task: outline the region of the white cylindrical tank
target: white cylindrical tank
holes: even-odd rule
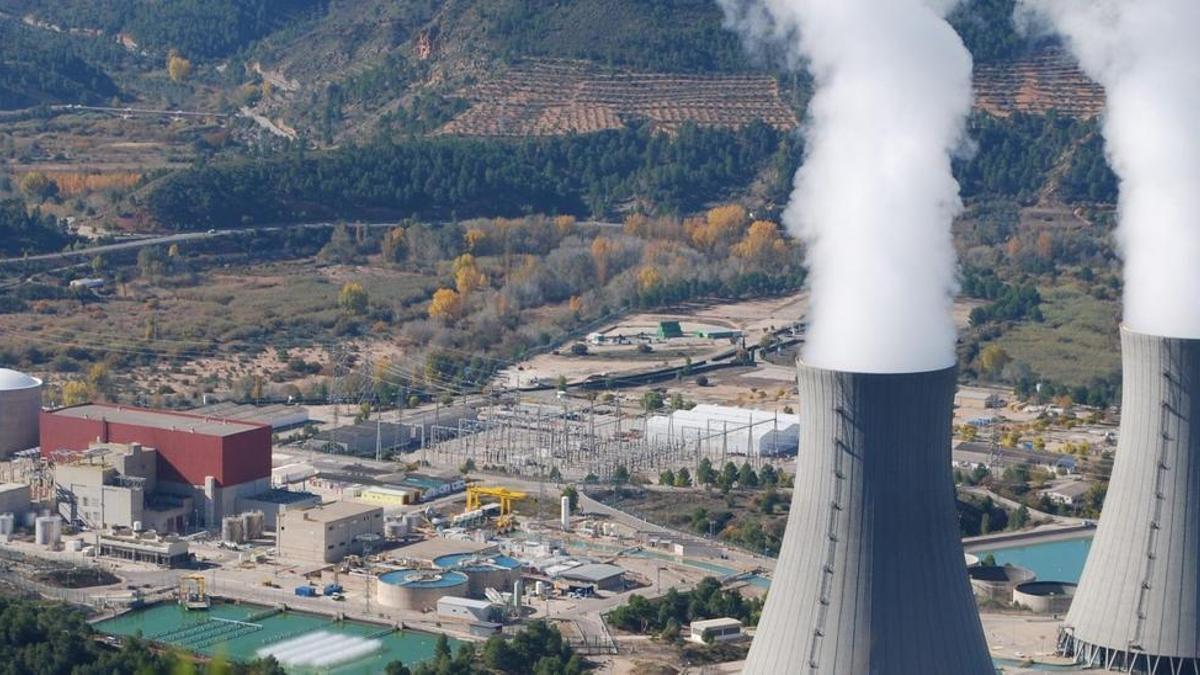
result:
[[[142,521],[133,521],[132,528],[134,532],[141,532],[143,529],[143,525]]]
[[[402,520],[398,521],[389,521],[385,523],[385,536],[390,539],[400,539],[405,538],[408,534],[409,528],[407,522]]]
[[[547,594],[547,586],[546,582],[542,581],[537,581],[535,587],[535,592],[538,597],[545,597]]]
[[[567,496],[563,496],[560,501],[560,514],[561,526],[563,530],[570,530],[571,505],[570,498]]]
[[[52,548],[57,546],[61,537],[61,520],[56,516],[42,516],[35,519],[35,543],[40,546],[44,546]]]
[[[513,607],[518,610],[522,607],[524,594],[524,583],[523,579],[519,578],[514,581],[512,599]]]
[[[6,458],[15,452],[37,447],[39,443],[39,416],[41,411],[42,391],[42,381],[26,374],[7,369],[0,369],[0,458]]]
[[[13,534],[15,527],[15,516],[11,513],[0,514],[0,535],[9,536]]]

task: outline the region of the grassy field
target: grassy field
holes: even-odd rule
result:
[[[1085,385],[1094,377],[1107,375],[1120,368],[1120,356],[1118,332],[1120,309],[1118,303],[1094,298],[1076,285],[1040,288],[1044,301],[1041,309],[1046,319],[1040,323],[1023,323],[1007,331],[997,342],[1018,362],[1025,362],[1039,375],[1064,384]]]

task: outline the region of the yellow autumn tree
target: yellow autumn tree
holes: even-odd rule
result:
[[[468,251],[473,253],[477,251],[481,245],[486,239],[487,235],[485,231],[479,228],[470,228],[464,235],[464,241]]]
[[[644,293],[657,287],[662,284],[663,280],[662,274],[657,268],[648,265],[641,268],[638,273],[638,288],[639,292]]]
[[[432,298],[428,311],[430,318],[444,321],[448,323],[457,319],[461,316],[463,309],[463,301],[461,296],[456,290],[443,288],[436,291]]]
[[[730,204],[710,209],[703,221],[694,220],[688,224],[687,231],[693,245],[702,250],[711,251],[724,246],[729,246],[741,237],[747,218],[746,210],[742,206],[735,204]]]
[[[339,307],[348,314],[359,315],[365,314],[369,305],[369,297],[367,291],[360,282],[348,282],[342,286],[339,293],[338,300]]]
[[[733,249],[734,255],[744,259],[763,262],[770,262],[774,256],[786,252],[786,242],[784,241],[777,225],[773,222],[760,220],[752,223],[746,235]]]
[[[649,228],[649,218],[643,214],[639,213],[632,213],[626,217],[624,224],[624,233],[631,236],[642,237],[646,234]]]
[[[609,262],[613,249],[613,242],[607,238],[602,236],[597,236],[592,243],[591,250],[597,283],[602,286],[607,283],[609,271]]]
[[[191,62],[173,49],[168,55],[167,64],[167,69],[170,79],[175,82],[181,82],[186,80],[191,71],[192,67]]]
[[[554,224],[559,237],[562,238],[571,233],[576,223],[576,219],[574,216],[566,215],[561,215],[554,218]]]
[[[381,243],[381,255],[385,261],[393,263],[399,262],[407,254],[407,242],[405,236],[405,230],[401,227],[397,227],[390,230],[385,234]]]
[[[584,307],[583,299],[579,296],[572,296],[569,301],[569,309],[577,318],[582,314]]]
[[[462,255],[455,259],[453,266],[456,287],[459,294],[465,297],[474,291],[487,286],[488,282],[487,276],[480,270],[474,256],[468,253]]]
[[[93,398],[93,389],[85,382],[76,380],[72,380],[63,385],[62,392],[64,406],[70,406],[81,405],[90,402]]]

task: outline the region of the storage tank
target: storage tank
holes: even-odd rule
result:
[[[234,544],[240,544],[245,542],[245,532],[242,519],[237,516],[231,516],[223,519],[221,531],[222,535],[222,541]]]
[[[1037,576],[1031,571],[1024,568],[1010,565],[1004,566],[986,566],[980,565],[967,569],[973,591],[978,598],[1000,601],[1009,601],[1016,587],[1033,582]]]
[[[252,511],[244,513],[241,517],[243,528],[243,534],[246,540],[253,540],[261,538],[264,532],[265,517],[263,511]]]
[[[1051,581],[1037,581],[1018,585],[1013,591],[1012,601],[1016,605],[1027,608],[1035,613],[1057,615],[1066,613],[1070,607],[1076,591],[1077,585],[1072,583]]]
[[[15,527],[15,516],[11,513],[0,514],[0,535],[5,536],[10,536],[13,534]]]
[[[61,536],[61,522],[58,516],[42,516],[35,519],[35,543],[40,546],[44,546],[50,548],[55,548],[59,543]]]
[[[446,597],[463,597],[467,594],[468,586],[467,576],[461,572],[455,571],[423,570],[406,569],[384,573],[378,579],[376,594],[377,602],[384,607],[421,612],[434,610],[439,599]]]
[[[15,452],[37,447],[39,443],[39,415],[41,410],[42,392],[42,381],[26,374],[7,369],[0,369],[0,458],[6,458]]]
[[[510,556],[499,555],[453,554],[434,558],[434,566],[444,570],[454,570],[464,573],[469,580],[468,595],[474,598],[484,598],[486,589],[490,588],[499,591],[511,588],[514,582],[521,578],[521,563]]]

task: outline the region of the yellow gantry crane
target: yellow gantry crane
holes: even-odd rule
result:
[[[194,574],[181,576],[179,580],[179,603],[189,610],[207,610],[211,603],[206,591],[206,578],[202,575]]]
[[[488,497],[498,499],[501,509],[500,513],[501,517],[511,517],[513,502],[529,498],[526,493],[505,488],[497,487],[469,486],[467,492],[465,514],[482,508],[481,497]]]

